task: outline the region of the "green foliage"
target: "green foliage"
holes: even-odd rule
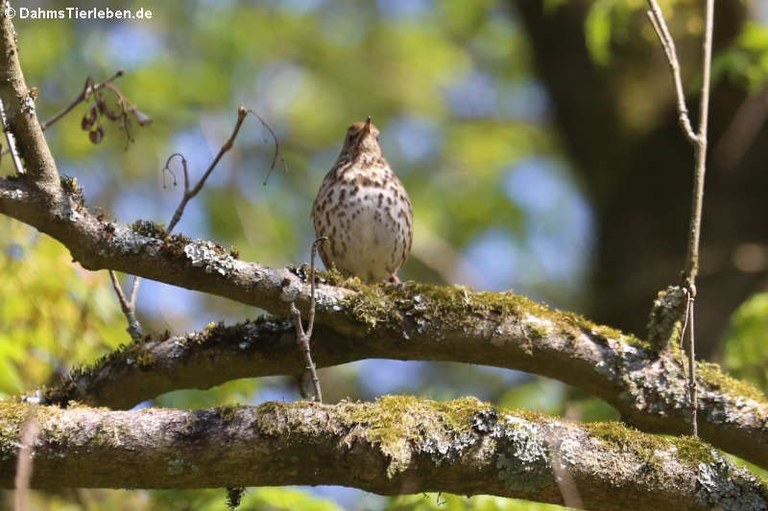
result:
[[[302,510],[311,511],[341,511],[340,507],[329,500],[314,496],[305,491],[289,488],[278,488],[267,487],[246,489],[237,511],[255,511],[259,510],[282,511]],[[226,508],[226,492],[223,488],[209,490],[193,490],[155,491],[149,492],[150,498],[147,509],[161,509],[165,511],[184,511],[188,510],[203,511],[220,511]]]
[[[564,385],[556,381],[544,378],[535,377],[525,383],[513,386],[507,389],[501,397],[498,405],[504,408],[536,411],[552,415],[562,415],[564,403],[563,400],[565,388]]]
[[[739,378],[745,379],[758,386],[764,393],[768,393],[768,293],[761,293],[753,296],[744,303],[733,315],[731,321],[731,327],[724,344],[725,348],[725,365],[731,374]]]
[[[246,492],[239,510],[243,511],[268,509],[276,511],[290,511],[300,509],[310,511],[340,511],[341,507],[331,501],[313,496],[306,492],[288,488],[257,488]]]
[[[485,495],[481,495],[470,497],[459,496],[450,494],[439,494],[432,493],[428,494],[403,496],[393,498],[383,510],[388,511],[514,511],[554,511],[572,509],[561,506],[528,502]]]
[[[0,396],[4,397],[30,391],[47,383],[56,371],[65,371],[74,365],[85,363],[128,340],[124,322],[105,273],[91,273],[71,265],[71,257],[61,245],[21,224],[5,219],[0,221],[0,321]]]
[[[746,22],[735,46],[714,57],[712,70],[714,79],[725,77],[738,82],[746,82],[751,92],[755,93],[763,89],[768,80],[768,26],[757,22]]]
[[[585,30],[587,46],[593,59],[599,64],[604,65],[608,65],[610,58],[610,47],[612,26],[611,13],[612,0],[599,0],[594,2],[586,19],[586,25]]]
[[[58,511],[152,511],[157,508],[150,507],[145,492],[138,491],[91,489],[80,488],[76,490],[71,489],[57,492],[50,492],[39,490],[30,491],[29,505],[26,509],[35,510]],[[2,491],[0,491],[0,510],[4,511],[13,509],[10,504],[13,500],[11,491],[6,492],[5,499]],[[216,511],[224,509],[221,505]]]
[[[154,405],[164,407],[193,408],[197,409],[231,405],[248,401],[255,391],[263,387],[263,380],[251,379],[234,380],[207,390],[188,389],[172,391],[157,397],[154,401]]]
[[[597,0],[592,2],[587,16],[585,20],[585,29],[586,45],[594,62],[604,67],[611,63],[611,43],[629,36],[627,34],[632,15],[638,10],[638,3],[612,0]],[[644,1],[640,6],[645,7]]]

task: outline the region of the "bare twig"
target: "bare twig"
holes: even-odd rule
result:
[[[205,183],[225,153],[230,150],[247,114],[247,110],[242,107],[238,111],[238,115],[235,127],[231,135],[223,145],[198,182],[192,187],[186,158],[181,153],[174,153],[166,161],[163,171],[171,174],[174,179],[173,184],[176,185],[176,177],[170,167],[170,163],[176,158],[180,160],[183,173],[184,192],[171,220],[163,234],[168,237],[180,220],[189,201],[195,197],[202,189]],[[114,272],[110,270],[110,277],[123,312],[129,323],[128,330],[134,340],[141,339],[142,331],[135,315],[135,300],[140,282],[140,277],[134,277],[131,293],[131,298],[127,299]]]
[[[697,410],[698,396],[695,356],[694,319],[694,310],[695,286],[692,292],[687,292],[686,314],[686,318],[688,337],[688,374],[687,388],[689,395],[689,409],[691,416],[692,432],[692,436],[698,437],[698,421]],[[683,328],[683,337],[687,330]]]
[[[648,0],[650,8],[647,14],[665,52],[672,74],[677,101],[678,119],[682,129],[688,140],[692,143],[696,143],[697,137],[692,128],[683,90],[680,68],[674,41],[669,30],[660,7],[655,0]]]
[[[184,175],[184,192],[179,204],[168,226],[163,235],[168,236],[180,220],[187,204],[193,198],[201,191],[205,183],[225,153],[230,150],[247,114],[247,110],[242,107],[238,111],[238,115],[235,127],[229,138],[223,145],[199,181],[191,188],[187,162],[183,155],[175,153],[169,157],[163,170],[173,174],[169,166],[174,157],[180,159]],[[142,336],[142,330],[135,314],[136,297],[140,283],[140,277],[134,277],[130,298],[126,297],[114,272],[110,271],[110,277],[122,310],[128,321],[128,330],[133,340],[139,340]],[[174,185],[176,183],[174,174]]]
[[[92,79],[88,77],[79,95],[66,107],[45,121],[41,123],[41,129],[45,130],[65,116],[81,103],[85,101],[92,95],[103,88],[108,87],[115,91],[117,90],[110,84],[115,80],[123,75],[123,71],[119,70],[107,79],[99,83],[94,83]],[[116,91],[121,96],[123,95]]]
[[[696,164],[694,176],[693,201],[692,207],[690,233],[685,279],[688,286],[693,288],[698,271],[701,223],[704,189],[704,180],[706,168],[706,159],[708,131],[708,118],[710,86],[714,7],[714,0],[707,0],[706,7],[706,25],[703,46],[703,79],[700,104],[700,113],[698,134],[695,146]],[[692,294],[695,298],[695,288]]]
[[[280,154],[279,147],[279,142],[277,137],[270,125],[265,121],[263,120],[261,116],[251,109],[248,109],[248,113],[252,114],[262,125],[269,133],[274,143],[274,148],[273,157],[268,171],[262,184],[266,186],[269,178],[276,165],[278,158],[283,165],[284,170],[286,170],[286,165],[284,160]]]
[[[311,250],[310,265],[310,302],[309,306],[307,326],[305,331],[301,321],[301,313],[292,301],[290,310],[295,326],[297,343],[302,351],[305,359],[306,369],[313,385],[314,393],[314,401],[322,402],[322,396],[320,384],[315,365],[312,359],[310,345],[315,317],[315,263],[318,244],[327,241],[327,237],[320,237],[313,242]]]
[[[116,274],[113,270],[109,270],[109,275],[115,292],[117,296],[123,313],[126,317],[128,324],[127,330],[133,340],[137,341],[141,339],[143,335],[141,326],[136,317],[135,310],[137,294],[141,278],[134,275],[130,297],[127,298],[122,289]]]
[[[685,326],[682,333],[683,339],[687,333],[689,352],[688,350],[689,380],[688,387],[693,436],[697,436],[697,397],[695,367],[694,318],[693,310],[696,293],[695,283],[699,266],[699,255],[706,163],[708,118],[710,87],[712,43],[714,16],[714,0],[706,0],[705,31],[702,45],[703,63],[703,73],[698,132],[693,131],[685,102],[679,64],[673,40],[663,16],[661,9],[656,0],[647,0],[650,8],[647,14],[666,54],[672,73],[676,94],[680,125],[686,137],[694,147],[695,157],[695,169],[693,183],[693,194],[687,256],[682,276],[687,295]]]
[[[179,159],[182,166],[184,181],[184,192],[171,220],[163,234],[168,237],[180,220],[189,201],[195,197],[202,189],[206,181],[218,164],[221,159],[232,147],[246,117],[249,112],[255,116],[269,131],[274,139],[275,145],[275,153],[272,164],[273,168],[278,156],[278,142],[274,133],[267,123],[257,114],[251,110],[239,107],[236,123],[232,133],[222,146],[200,179],[195,185],[191,186],[187,162],[184,156],[179,153],[172,154],[168,159],[163,170],[169,172],[174,178],[173,184],[176,185],[175,175],[169,166],[174,157]],[[134,341],[142,338],[142,330],[135,314],[136,297],[140,283],[140,277],[134,277],[130,298],[126,297],[114,272],[110,270],[110,277],[122,310],[128,321],[128,331]],[[118,72],[115,76],[101,84],[94,85],[88,80],[79,98],[59,115],[54,121],[65,114],[81,101],[98,90],[97,86],[111,88],[118,96],[121,106],[128,105],[130,111],[138,117],[141,113],[126,101],[119,91],[113,88],[109,82],[116,77],[121,76],[122,72]]]
[[[241,106],[238,110],[236,123],[232,133],[225,143],[224,143],[215,157],[194,187],[190,187],[190,183],[186,160],[181,154],[175,153],[168,158],[164,169],[170,172],[169,165],[172,160],[176,157],[181,159],[184,176],[184,193],[180,202],[165,232],[166,237],[170,233],[179,221],[188,202],[198,194],[202,189],[206,181],[216,167],[223,156],[232,148],[249,110]]]
[[[8,147],[8,151],[11,155],[14,167],[18,175],[22,175],[25,174],[25,170],[18,152],[15,138],[8,125],[5,113],[5,109],[0,99],[0,119]]]

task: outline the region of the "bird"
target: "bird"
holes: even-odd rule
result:
[[[326,175],[312,204],[311,216],[317,238],[327,238],[319,246],[319,252],[326,269],[335,268],[346,277],[356,276],[366,283],[387,282],[400,283],[397,273],[410,255],[413,236],[413,208],[408,193],[384,157],[379,141],[380,130],[368,118],[363,122],[356,122],[348,127],[341,151],[335,163]]]

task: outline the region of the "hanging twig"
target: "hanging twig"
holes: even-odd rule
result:
[[[697,408],[698,399],[697,394],[696,365],[695,360],[695,346],[694,327],[695,323],[694,316],[694,296],[689,291],[688,296],[688,300],[686,308],[686,321],[688,325],[687,331],[688,333],[688,367],[689,377],[687,385],[689,396],[690,410],[692,425],[692,436],[698,437]]]
[[[308,315],[307,327],[305,331],[301,321],[301,313],[292,301],[290,307],[291,314],[294,320],[296,332],[296,341],[304,356],[305,362],[305,368],[308,373],[313,386],[314,394],[314,401],[318,402],[322,402],[322,396],[320,384],[315,365],[311,356],[311,347],[310,343],[314,324],[315,314],[315,263],[318,244],[327,241],[327,237],[320,237],[313,242],[311,250],[310,263],[310,302]]]
[[[697,397],[694,332],[695,326],[693,311],[696,294],[696,287],[695,283],[699,266],[699,255],[706,163],[708,116],[710,88],[712,41],[714,18],[714,0],[706,0],[705,29],[702,47],[703,61],[703,73],[698,132],[693,131],[685,101],[679,64],[673,39],[665,21],[661,9],[656,0],[647,0],[650,8],[647,14],[666,54],[672,73],[676,96],[680,124],[687,139],[694,146],[695,156],[695,169],[693,183],[693,193],[687,255],[682,277],[687,296],[683,336],[688,335],[689,397],[693,436],[697,436]]]
[[[270,125],[263,120],[260,115],[251,109],[248,109],[248,113],[252,114],[262,125],[269,133],[274,143],[274,148],[273,157],[268,171],[262,184],[266,186],[269,178],[276,165],[278,158],[283,165],[284,170],[286,170],[286,165],[284,160],[280,154],[279,147],[279,142],[277,137]]]

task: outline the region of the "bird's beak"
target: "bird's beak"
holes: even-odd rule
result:
[[[366,134],[370,133],[371,129],[371,116],[368,116],[366,120],[365,124],[362,131],[363,131],[364,134]]]

